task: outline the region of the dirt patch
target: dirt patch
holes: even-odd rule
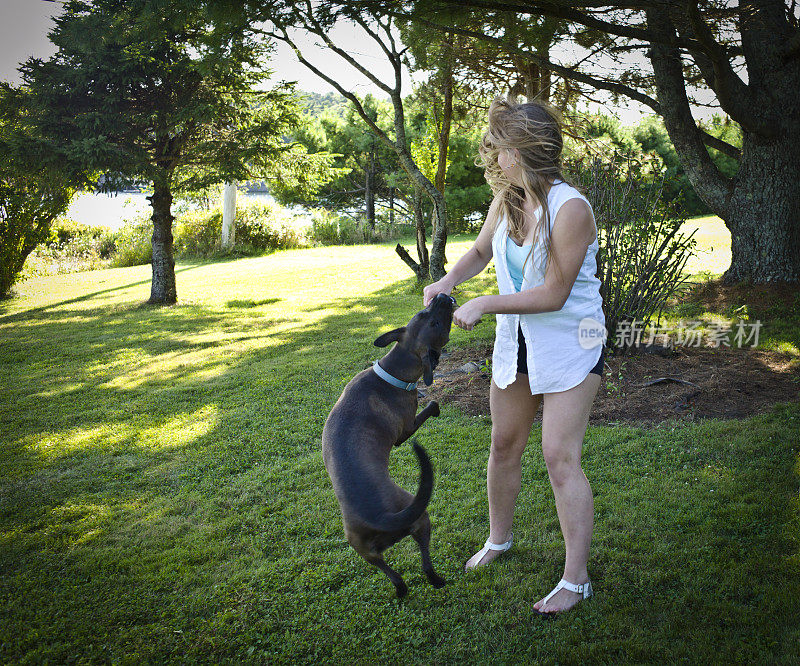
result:
[[[704,418],[744,418],[767,411],[777,402],[800,402],[800,362],[788,354],[745,347],[695,347],[678,345],[670,349],[656,348],[652,351],[623,356],[606,352],[602,381],[588,421],[595,424],[611,423],[650,424],[666,421],[691,421]],[[470,415],[490,415],[489,396],[492,345],[485,343],[477,347],[454,349],[443,355],[430,387],[423,387],[426,398],[457,405]]]

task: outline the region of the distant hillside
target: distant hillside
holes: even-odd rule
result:
[[[304,105],[310,113],[317,114],[327,109],[332,109],[343,115],[348,104],[348,100],[340,94],[334,92],[330,92],[324,95],[313,92],[300,91],[301,95],[304,99]]]

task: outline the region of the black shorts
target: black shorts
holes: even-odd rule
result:
[[[517,368],[517,372],[523,374],[528,374],[527,361],[527,354],[524,336],[520,326],[518,329],[518,339],[519,343],[518,347]],[[601,350],[601,354],[597,364],[588,372],[596,374],[602,377],[602,371],[604,364],[605,347],[603,346]]]

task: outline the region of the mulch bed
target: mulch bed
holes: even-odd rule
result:
[[[744,418],[767,411],[777,402],[800,402],[800,363],[788,354],[749,347],[697,347],[677,345],[672,348],[652,347],[650,352],[638,350],[636,354],[618,355],[607,349],[602,380],[588,422],[595,424],[621,423],[643,425],[672,421],[692,421],[705,418]],[[489,402],[490,374],[483,364],[491,362],[492,346],[485,343],[476,347],[455,349],[443,354],[431,387],[422,387],[426,400],[435,399],[442,404],[454,403],[469,415],[490,415]],[[472,362],[468,372],[463,366]]]

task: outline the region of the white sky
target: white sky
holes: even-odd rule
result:
[[[53,24],[51,16],[60,10],[61,3],[42,0],[0,0],[0,79],[14,83],[19,83],[17,68],[19,63],[31,56],[48,59],[56,50],[46,37]],[[371,92],[380,97],[385,97],[384,93],[337,56],[316,46],[299,31],[295,36],[299,46],[309,60],[348,88],[361,94]],[[393,73],[379,46],[356,27],[346,23],[336,27],[331,34],[333,40],[344,48],[384,81],[392,82]],[[300,89],[324,94],[334,89],[299,63],[291,49],[280,42],[270,64],[275,79],[297,81]],[[651,109],[624,97],[625,105],[611,107],[610,102],[600,107],[601,111],[618,117],[624,125],[635,124],[643,113],[649,114]],[[555,51],[552,57],[561,62],[574,62],[579,54]],[[706,118],[719,109],[693,108],[695,118]],[[406,77],[403,82],[403,92],[411,92],[411,81]],[[707,99],[713,99],[713,94],[709,91]],[[597,105],[591,104],[590,108],[596,111]],[[598,91],[594,96],[599,97],[604,94]]]

